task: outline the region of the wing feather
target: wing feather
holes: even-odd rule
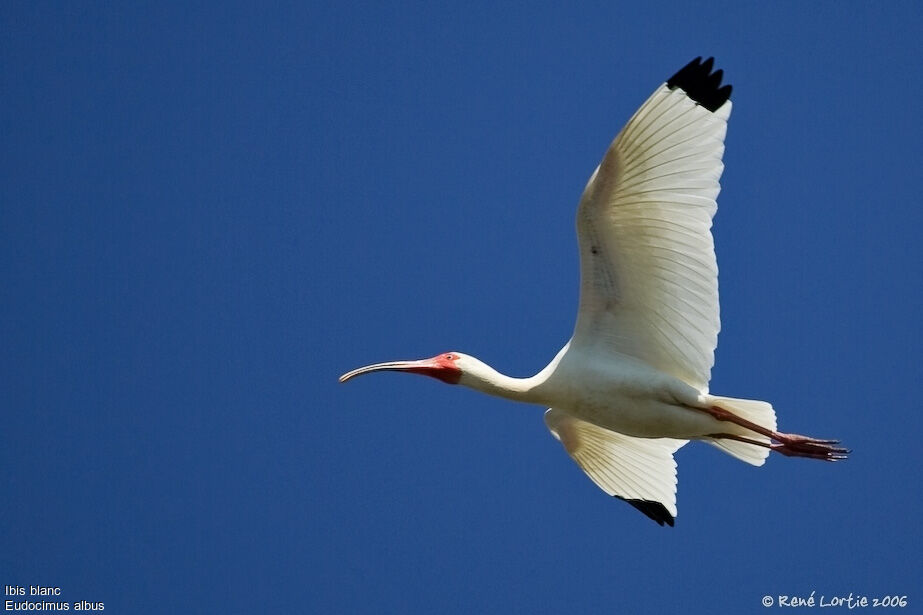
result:
[[[720,75],[711,72],[711,62],[693,62],[660,88],[644,103],[616,138],[587,185],[578,210],[577,224],[581,255],[581,301],[574,339],[584,344],[604,347],[610,351],[630,355],[705,391],[709,380],[720,324],[716,262],[711,228],[723,165],[724,138],[731,107],[729,85],[719,89]],[[706,104],[687,94],[692,91]]]
[[[687,441],[666,438],[654,439],[635,438],[607,430],[579,419],[562,410],[550,409],[545,414],[545,422],[554,437],[560,441],[568,453],[595,484],[608,494],[625,500],[662,525],[666,523],[672,526],[676,515],[676,465],[672,454]]]

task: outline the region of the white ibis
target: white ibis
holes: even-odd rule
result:
[[[579,312],[573,336],[543,370],[530,378],[513,378],[501,374],[474,357],[453,351],[425,360],[380,363],[353,370],[340,377],[341,382],[369,372],[391,370],[425,375],[508,399],[546,406],[545,423],[579,466],[605,493],[625,500],[659,524],[675,524],[676,464],[672,455],[689,440],[702,440],[751,465],[762,466],[770,452],[830,461],[845,459],[849,451],[835,446],[838,442],[776,431],[776,415],[770,402],[715,396],[707,391],[720,326],[716,259],[710,229],[717,205],[727,122],[731,109],[731,85],[721,86],[723,70],[712,71],[713,59],[696,58],[660,86],[622,129],[591,176],[580,199],[577,216],[581,269]]]

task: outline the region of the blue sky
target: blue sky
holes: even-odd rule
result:
[[[2,445],[0,449],[0,585],[59,585],[62,599],[100,601],[114,613],[214,612],[465,613],[765,612],[763,595],[907,595],[914,610],[921,605],[921,315],[923,311],[921,57],[920,3],[713,3],[695,8],[676,3],[512,4],[88,4],[19,2],[0,6],[0,220]],[[363,364],[461,349],[509,374],[527,376],[544,366],[571,334],[577,301],[576,203],[583,185],[620,126],[661,82],[696,55],[714,55],[734,90],[716,232],[723,319],[711,391],[773,401],[783,430],[842,438],[855,452],[846,464],[779,458],[756,470],[700,443],[680,450],[677,527],[661,528],[592,485],[545,430],[541,408],[517,405],[425,379],[385,374],[338,385],[338,374]]]

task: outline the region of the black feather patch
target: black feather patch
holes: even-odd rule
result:
[[[667,86],[671,89],[680,88],[696,103],[713,112],[722,106],[730,97],[732,89],[731,85],[720,86],[724,71],[720,70],[711,73],[715,59],[709,58],[703,62],[700,56],[681,69],[667,81]]]
[[[662,503],[654,501],[638,499],[627,499],[619,496],[615,496],[629,504],[657,523],[662,527],[665,523],[673,528],[674,524],[674,518],[668,511]]]

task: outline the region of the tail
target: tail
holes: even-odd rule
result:
[[[763,465],[770,452],[768,446],[771,442],[769,438],[755,433],[747,429],[729,422],[725,424],[729,433],[742,436],[755,441],[765,443],[766,447],[728,439],[704,439],[709,443],[740,460],[755,466]],[[709,403],[730,412],[739,417],[772,431],[776,431],[776,416],[771,404],[763,401],[713,396],[709,396]]]

